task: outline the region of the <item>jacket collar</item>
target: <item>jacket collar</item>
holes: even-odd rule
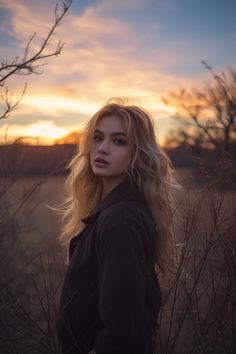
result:
[[[100,212],[105,209],[114,204],[122,200],[140,200],[139,192],[137,187],[131,181],[129,177],[127,177],[117,186],[107,195],[101,201],[91,213],[90,215],[85,218],[82,219],[82,222],[86,224],[86,225],[95,220]]]

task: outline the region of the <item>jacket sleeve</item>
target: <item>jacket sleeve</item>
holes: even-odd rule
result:
[[[99,303],[99,314],[104,325],[104,329],[99,334],[96,340],[94,347],[97,354],[144,354],[146,348],[151,336],[150,322],[146,306],[146,289],[147,285],[146,274],[146,259],[144,243],[146,241],[142,229],[138,223],[129,225],[123,223],[119,223],[104,229],[100,232],[97,249],[98,263]]]

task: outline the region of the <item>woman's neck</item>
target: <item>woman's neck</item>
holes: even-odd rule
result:
[[[124,180],[124,176],[120,176],[120,178],[115,178],[117,179],[111,178],[103,178],[102,198],[103,199],[107,195],[117,186]]]

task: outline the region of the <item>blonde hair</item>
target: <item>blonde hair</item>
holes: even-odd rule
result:
[[[138,188],[140,193],[151,213],[155,221],[156,226],[157,248],[157,267],[161,270],[165,271],[165,265],[168,261],[172,234],[173,202],[172,194],[173,188],[173,169],[169,159],[155,137],[154,124],[150,115],[143,109],[136,106],[129,106],[119,101],[107,104],[91,117],[85,129],[83,137],[80,143],[78,154],[72,160],[69,165],[70,173],[67,179],[66,184],[67,198],[64,204],[64,217],[63,236],[71,236],[76,234],[85,226],[80,220],[87,216],[95,207],[101,199],[102,193],[102,182],[101,178],[94,175],[90,165],[90,152],[93,142],[94,131],[97,123],[100,119],[106,116],[114,115],[120,118],[124,121],[127,132],[127,138],[133,148],[133,155],[128,173],[132,181]]]

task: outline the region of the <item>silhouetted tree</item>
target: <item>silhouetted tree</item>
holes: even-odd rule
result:
[[[218,75],[207,63],[202,62],[211,75],[214,81],[213,85],[207,84],[204,89],[200,91],[196,90],[189,92],[183,89],[176,93],[171,93],[168,98],[163,98],[165,104],[176,106],[179,111],[175,118],[184,124],[185,128],[179,128],[179,135],[180,141],[193,145],[198,145],[217,148],[219,151],[224,152],[232,156],[232,148],[236,140],[236,73],[233,69],[229,71],[228,78],[224,72]]]

